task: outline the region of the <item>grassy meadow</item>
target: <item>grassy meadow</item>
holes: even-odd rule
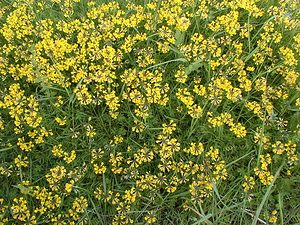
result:
[[[40,224],[69,225],[82,224],[109,225],[138,224],[177,225],[256,225],[265,224],[300,225],[300,81],[300,0],[63,0],[0,0],[0,224]]]

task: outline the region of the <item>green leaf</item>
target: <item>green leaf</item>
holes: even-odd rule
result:
[[[175,40],[175,46],[179,46],[179,45],[184,43],[185,35],[185,33],[178,30],[176,30],[175,37],[176,42]]]
[[[297,112],[293,114],[290,120],[289,125],[291,130],[295,130],[298,124],[300,124],[300,112]]]
[[[185,73],[188,75],[193,72],[199,69],[203,64],[202,60],[198,60],[192,63],[185,69]]]

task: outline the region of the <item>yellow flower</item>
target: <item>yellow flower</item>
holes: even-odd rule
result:
[[[275,224],[277,221],[277,210],[273,210],[271,213],[271,214],[268,221],[272,224]]]
[[[297,98],[296,101],[296,107],[297,105],[300,109],[300,98]]]
[[[106,167],[102,161],[100,164],[93,164],[93,167],[95,174],[104,174],[105,173],[107,168]]]
[[[137,133],[141,133],[145,128],[144,124],[142,122],[135,120],[134,119],[135,126],[132,127],[132,131],[136,132]]]
[[[193,118],[200,118],[202,116],[203,112],[203,111],[202,107],[196,104],[193,105],[189,107],[188,108],[188,114]]]
[[[63,160],[68,164],[69,164],[75,160],[76,158],[76,154],[75,150],[72,150],[71,153],[64,152],[64,155]]]
[[[172,134],[176,129],[176,122],[175,124],[173,120],[171,120],[169,124],[165,124],[164,122],[163,127],[163,134]]]
[[[188,29],[191,24],[190,20],[189,19],[185,17],[182,17],[178,19],[176,25],[176,27],[179,31],[184,32]]]
[[[62,119],[58,117],[56,117],[55,120],[60,126],[62,126],[66,125],[66,117],[63,119]]]
[[[230,128],[231,131],[238,137],[245,137],[247,132],[244,126],[240,123],[235,123],[237,124],[233,124]]]
[[[242,185],[244,189],[245,192],[249,192],[248,191],[253,189],[255,184],[254,178],[250,176],[250,177],[245,175],[244,177],[245,181]]]
[[[280,51],[284,59],[284,63],[287,65],[292,66],[296,66],[298,63],[297,59],[294,57],[294,53],[293,52],[290,48],[286,47],[280,47],[279,51]]]
[[[68,193],[70,193],[72,190],[75,182],[76,181],[72,180],[70,182],[65,184],[65,191]]]
[[[157,220],[157,219],[154,212],[152,211],[150,212],[146,215],[144,216],[144,220],[149,224],[155,223]]]
[[[11,207],[13,216],[13,218],[22,222],[26,222],[30,224],[36,224],[36,219],[34,215],[31,216],[31,213],[28,207],[28,204],[26,200],[22,197],[18,198],[16,198],[14,199],[14,203]]]
[[[86,132],[86,136],[90,138],[91,138],[95,137],[97,133],[96,132],[93,126],[89,124],[87,124],[86,126],[85,124]]]
[[[189,148],[184,149],[184,151],[191,154],[195,156],[198,156],[202,154],[204,150],[204,147],[202,143],[200,142],[196,143],[191,143]]]
[[[188,77],[183,67],[184,66],[180,66],[178,70],[176,71],[175,76],[177,82],[182,83],[186,83]]]
[[[126,203],[134,203],[136,201],[138,194],[136,191],[137,190],[133,187],[130,189],[125,191],[123,198]]]
[[[27,156],[23,157],[20,155],[18,155],[15,159],[14,161],[17,167],[19,168],[24,167],[28,167],[29,161],[28,162],[28,158]]]
[[[64,101],[63,103],[63,97],[62,96],[58,96],[55,103],[54,102],[54,106],[58,108],[63,105]]]

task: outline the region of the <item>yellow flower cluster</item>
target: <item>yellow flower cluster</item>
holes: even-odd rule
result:
[[[14,121],[15,127],[15,132],[18,133],[21,131],[22,127],[23,126],[27,125],[33,128],[37,128],[40,124],[42,119],[38,114],[38,107],[39,105],[37,101],[33,95],[26,97],[24,93],[24,90],[22,90],[19,83],[15,83],[10,86],[8,90],[8,94],[5,97],[3,101],[0,101],[0,108],[4,109],[8,109],[11,117]]]
[[[270,154],[268,153],[265,155],[260,155],[260,160],[259,158],[260,165],[254,169],[255,173],[259,178],[261,183],[265,185],[270,185],[273,180],[274,176],[271,173],[269,169],[270,164],[272,163],[272,159]]]
[[[26,39],[30,37],[27,37],[33,34],[34,28],[32,22],[33,16],[34,16],[30,10],[29,7],[24,4],[22,4],[17,7],[14,11],[10,13],[6,20],[6,22],[0,32],[7,41],[9,42],[14,38],[16,38],[20,40],[24,38]]]
[[[240,25],[238,22],[239,12],[237,11],[230,11],[229,13],[221,16],[217,17],[215,21],[211,22],[209,25],[209,29],[210,29],[215,32],[217,32],[221,30],[225,30],[230,36],[232,36],[236,34],[238,29],[239,29]]]
[[[195,156],[198,156],[202,154],[204,150],[204,147],[202,143],[191,143],[191,146],[188,148],[184,149],[184,151]]]
[[[219,127],[224,125],[225,124],[229,126],[230,131],[231,131],[238,137],[245,137],[247,133],[246,128],[240,123],[234,123],[234,121],[230,113],[222,113],[218,116],[214,117],[210,114],[209,115],[208,121],[212,126],[213,127]]]
[[[18,221],[30,224],[36,224],[36,216],[31,213],[28,207],[28,202],[22,197],[18,198],[15,198],[14,201],[13,205],[11,207],[13,218],[17,220]]]
[[[45,176],[47,181],[48,182],[50,187],[53,191],[57,191],[59,190],[59,186],[62,179],[66,176],[66,172],[67,172],[64,166],[57,166],[50,169],[50,173],[49,173]]]
[[[33,192],[33,195],[35,199],[39,202],[39,207],[34,210],[35,212],[40,214],[42,215],[46,213],[46,212],[50,210],[50,211],[55,209],[59,207],[62,201],[61,197],[57,194],[55,194],[45,188],[41,188],[37,186]]]
[[[75,160],[76,158],[76,154],[75,150],[73,150],[69,153],[64,151],[63,152],[62,145],[61,144],[53,146],[52,151],[53,156],[60,158],[61,158],[68,164],[69,164]]]
[[[28,167],[29,161],[28,163],[28,158],[27,156],[23,157],[20,155],[19,155],[15,158],[14,162],[17,168],[26,167]]]
[[[203,110],[201,106],[199,104],[195,103],[194,97],[191,92],[189,92],[187,88],[179,88],[176,94],[176,97],[185,105],[188,110],[188,114],[193,118],[199,118],[202,116]]]
[[[57,225],[94,223],[115,224],[151,224],[178,223],[165,212],[170,208],[190,210],[185,224],[195,223],[210,215],[210,199],[215,193],[225,206],[232,193],[228,188],[237,187],[235,193],[237,201],[261,192],[261,188],[275,182],[283,182],[283,178],[294,176],[299,168],[299,115],[300,101],[299,94],[300,22],[299,4],[296,0],[268,2],[264,0],[178,0],[126,1],[66,0],[35,1],[16,0],[0,2],[0,178],[1,182],[0,195],[0,224],[53,224]],[[274,225],[277,221],[277,210],[266,208],[267,220]],[[257,202],[244,201],[245,207],[255,209]],[[281,207],[292,208],[292,203],[284,203]],[[283,185],[273,185],[277,192]],[[282,172],[274,177],[281,164]],[[228,212],[223,210],[225,219]]]
[[[277,210],[273,210],[271,213],[268,221],[272,224],[276,224],[277,220]]]
[[[220,160],[220,153],[219,149],[211,147],[210,147],[208,152],[205,155],[206,159],[204,163],[205,167],[199,167],[199,171],[193,181],[189,187],[189,191],[192,197],[192,201],[198,202],[199,201],[201,202],[206,198],[212,194],[213,186],[218,180],[225,180],[227,176],[227,171],[225,167],[225,162],[222,160]],[[210,171],[213,171],[212,177],[207,176],[206,173]]]
[[[85,211],[88,206],[87,199],[85,197],[81,196],[76,198],[75,198],[72,204],[72,209],[69,209],[69,213],[70,217],[71,217],[76,221],[80,218],[79,215],[85,212]]]
[[[274,153],[279,155],[286,154],[288,158],[289,163],[293,164],[299,160],[299,156],[297,154],[296,148],[296,144],[290,140],[286,143],[282,143],[281,141],[275,141],[277,142],[271,145],[273,146],[271,146]]]
[[[255,183],[254,177],[248,176],[245,175],[244,177],[245,181],[242,185],[244,189],[245,192],[249,192],[247,191],[254,189]]]

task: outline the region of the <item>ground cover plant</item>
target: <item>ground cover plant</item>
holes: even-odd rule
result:
[[[99,0],[0,0],[0,224],[218,224],[300,224],[300,176],[299,172],[300,108],[299,65],[300,51],[300,2],[296,0],[126,0],[103,1]]]

